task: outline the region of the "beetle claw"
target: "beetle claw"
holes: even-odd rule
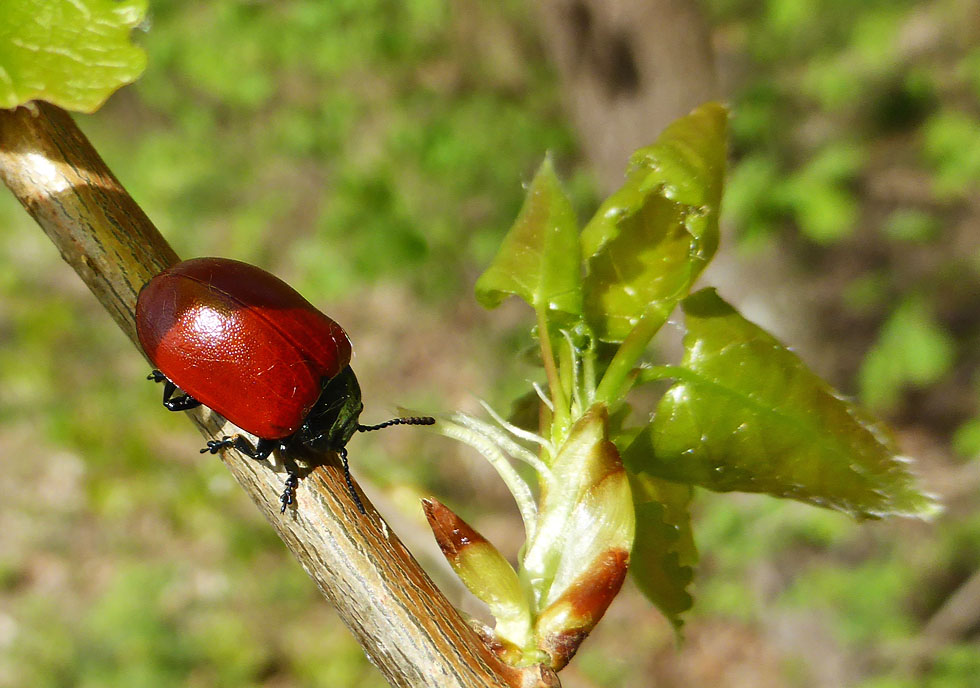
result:
[[[199,453],[210,453],[215,456],[222,449],[233,445],[233,440],[229,437],[225,436],[220,440],[208,440],[206,447],[201,449]]]

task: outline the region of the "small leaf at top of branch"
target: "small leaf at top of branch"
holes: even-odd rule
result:
[[[538,310],[553,311],[574,315],[581,314],[582,306],[578,228],[575,213],[557,178],[550,158],[546,157],[531,184],[519,216],[506,236],[495,260],[477,281],[476,294],[480,303],[489,308],[497,307],[509,295],[517,295]]]

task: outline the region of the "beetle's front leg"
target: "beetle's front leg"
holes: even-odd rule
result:
[[[249,457],[259,461],[267,459],[279,443],[277,440],[259,439],[257,445],[253,446],[243,435],[230,436],[226,436],[219,440],[209,440],[206,447],[200,450],[200,453],[206,453],[217,454],[221,449],[232,447]]]
[[[260,439],[254,448],[247,439],[240,435],[236,435],[232,437],[225,436],[220,440],[209,440],[206,447],[200,450],[203,453],[217,454],[222,448],[233,447],[242,453],[256,460],[265,460],[282,441]],[[287,476],[280,499],[281,504],[280,513],[285,513],[287,507],[295,503],[295,493],[299,483],[298,470],[293,460],[287,456],[283,456],[287,472]]]

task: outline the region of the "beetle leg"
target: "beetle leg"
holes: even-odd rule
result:
[[[240,436],[237,436],[236,447],[243,451],[247,455],[256,460],[265,460],[271,455],[273,451],[280,443],[278,440],[259,439],[254,452],[250,453],[241,449],[241,443],[249,447],[247,440]]]
[[[244,437],[240,435],[236,435],[232,437],[226,436],[219,440],[209,440],[206,447],[200,450],[200,453],[207,453],[216,454],[225,448],[232,447],[249,457],[259,461],[267,459],[279,443],[277,440],[259,439],[257,446],[253,447],[249,441]]]
[[[292,505],[294,503],[295,491],[298,486],[298,475],[290,470],[287,477],[282,495],[280,497],[281,506],[280,513],[284,514],[288,505]]]
[[[223,448],[234,446],[234,440],[231,438],[226,436],[219,440],[208,440],[206,447],[201,449],[200,453],[206,453],[217,454]]]
[[[283,443],[279,440],[259,439],[257,444],[254,448],[245,437],[239,435],[231,437],[227,436],[219,440],[209,440],[206,447],[200,450],[201,453],[217,454],[224,448],[233,447],[242,453],[256,460],[266,460],[274,449]],[[286,508],[295,502],[295,492],[299,482],[297,466],[290,458],[284,456],[284,462],[287,472],[287,476],[283,492],[280,497],[281,506],[280,513],[285,513]]]
[[[281,506],[280,513],[284,514],[288,506],[294,504],[296,492],[299,482],[299,469],[292,457],[287,452],[283,452],[281,455],[283,465],[287,473],[283,491],[280,497]]]
[[[177,389],[176,385],[164,376],[162,372],[158,370],[153,370],[147,379],[156,382],[164,382],[163,398],[162,403],[169,411],[183,411],[192,409],[201,406],[201,402],[187,394],[174,398],[173,396]]]
[[[169,411],[184,411],[193,409],[202,405],[202,403],[187,394],[172,399],[171,396],[175,390],[173,383],[167,382],[165,386],[163,404]]]

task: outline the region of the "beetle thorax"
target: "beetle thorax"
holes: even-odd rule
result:
[[[293,440],[317,451],[335,451],[345,446],[357,430],[359,417],[363,407],[359,385],[351,367],[347,366],[336,376],[324,382],[320,396]]]

